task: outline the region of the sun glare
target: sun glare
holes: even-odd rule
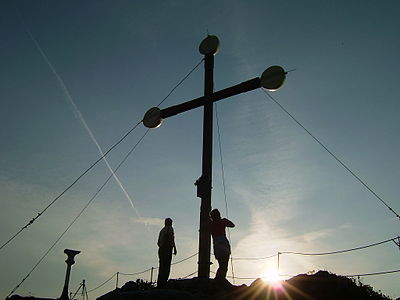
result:
[[[273,268],[266,270],[262,279],[264,282],[276,288],[277,288],[281,287],[281,283],[279,274],[277,269]]]

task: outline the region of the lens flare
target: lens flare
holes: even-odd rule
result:
[[[263,281],[269,285],[275,288],[281,288],[282,286],[279,274],[277,269],[273,268],[271,268],[266,270],[262,278]]]

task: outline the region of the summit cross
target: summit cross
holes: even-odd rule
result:
[[[210,263],[211,235],[208,229],[208,225],[210,221],[212,180],[212,159],[213,125],[213,106],[214,102],[242,93],[263,87],[270,91],[275,91],[281,87],[287,74],[281,66],[272,66],[265,70],[262,75],[236,85],[214,92],[213,72],[214,66],[214,55],[219,51],[219,41],[217,37],[209,34],[201,43],[199,47],[199,51],[204,57],[205,78],[204,83],[204,96],[173,106],[163,109],[156,107],[149,109],[146,113],[143,119],[143,124],[149,128],[155,128],[159,127],[164,119],[187,111],[202,106],[204,107],[203,128],[202,174],[195,184],[197,187],[197,197],[201,198],[200,213],[199,247],[198,260],[198,277],[203,278],[210,278]]]

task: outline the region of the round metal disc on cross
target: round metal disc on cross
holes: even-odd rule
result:
[[[161,112],[159,108],[157,107],[153,107],[146,112],[143,118],[143,123],[146,127],[151,128],[157,128],[161,125],[163,120],[161,117]]]
[[[271,66],[262,73],[261,78],[261,86],[265,88],[270,91],[275,91],[279,89],[283,84],[285,80],[286,74],[285,70],[282,67],[278,66]]]
[[[201,43],[199,46],[199,52],[204,55],[208,55],[211,54],[215,55],[219,50],[219,40],[216,36],[212,35],[208,35]]]

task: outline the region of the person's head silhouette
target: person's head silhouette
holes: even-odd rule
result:
[[[173,222],[171,218],[166,218],[165,221],[165,226],[172,226],[172,225]]]
[[[221,217],[220,213],[218,209],[214,209],[210,212],[210,216],[213,221],[215,221],[219,219],[221,219]]]

